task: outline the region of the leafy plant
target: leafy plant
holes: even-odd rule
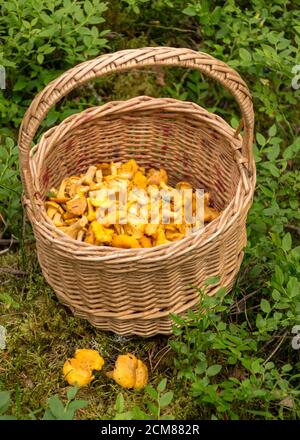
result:
[[[6,391],[0,391],[0,420],[13,420],[16,418],[14,417],[6,414],[11,402],[11,399],[10,392]]]
[[[75,399],[76,395],[79,389],[75,387],[70,387],[67,392],[67,401],[65,405],[58,396],[51,396],[48,400],[48,408],[45,412],[43,419],[46,420],[72,420],[74,417],[76,411],[87,407],[88,403],[86,400]]]
[[[0,238],[6,234],[7,230],[18,238],[21,234],[21,229],[22,211],[20,199],[21,197],[21,185],[18,167],[18,152],[17,147],[14,142],[10,137],[6,137],[4,145],[0,145]]]
[[[67,401],[65,405],[58,396],[51,396],[48,400],[48,407],[44,413],[43,420],[71,420],[74,418],[76,411],[87,407],[88,403],[86,400],[75,399],[78,389],[77,387],[70,387],[67,392]],[[0,391],[0,420],[16,420],[16,417],[6,414],[7,411],[11,403],[11,397],[10,392],[6,391]],[[38,410],[30,413],[30,418],[36,419],[35,413],[41,412],[39,408]]]
[[[261,312],[256,315],[256,328],[247,328],[247,322],[233,323],[230,313],[234,304],[232,298],[224,297],[225,291],[222,287],[214,297],[207,296],[204,291],[199,290],[201,306],[197,312],[189,311],[186,319],[174,315],[174,333],[176,337],[169,342],[176,354],[175,365],[178,370],[178,378],[184,380],[197,403],[203,410],[211,407],[210,417],[215,419],[224,418],[237,419],[253,415],[267,419],[284,418],[284,412],[290,412],[293,418],[300,416],[300,407],[299,403],[300,387],[292,385],[298,376],[295,371],[298,367],[290,364],[277,365],[272,358],[285,340],[276,338],[277,347],[270,354],[264,353],[263,349],[266,343],[272,342],[273,332],[284,329],[285,334],[279,333],[280,338],[285,338],[288,333],[288,326],[296,322],[300,322],[298,311],[292,314],[296,303],[288,304],[288,296],[300,298],[299,282],[292,277],[289,288],[290,296],[285,290],[284,300],[276,295],[272,306],[267,299],[262,299],[260,304]],[[299,249],[295,249],[287,259],[286,264],[295,263],[294,259],[299,253]],[[286,317],[280,312],[282,300],[284,308],[290,309]],[[289,375],[290,381],[286,380]]]
[[[162,410],[166,408],[173,400],[174,394],[172,391],[165,391],[167,383],[167,379],[165,378],[161,380],[156,389],[150,385],[145,386],[145,391],[147,398],[145,404],[148,412],[146,412],[138,406],[136,404],[130,411],[125,411],[125,402],[123,394],[121,393],[118,394],[115,405],[116,414],[113,420],[172,420],[174,417],[168,414],[162,414]]]

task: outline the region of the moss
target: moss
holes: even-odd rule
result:
[[[0,273],[0,324],[7,328],[7,345],[5,350],[0,352],[1,359],[0,370],[0,388],[12,391],[11,413],[18,418],[39,417],[43,415],[49,396],[56,394],[65,399],[68,387],[62,376],[62,365],[67,358],[73,356],[76,348],[95,348],[102,354],[106,362],[104,371],[111,368],[118,354],[129,352],[134,353],[150,365],[149,358],[153,360],[152,367],[156,367],[155,371],[150,373],[150,383],[156,386],[163,377],[168,377],[169,389],[176,389],[178,385],[173,375],[173,360],[168,356],[160,358],[168,344],[168,337],[158,337],[147,339],[131,337],[121,337],[110,333],[97,330],[84,320],[74,317],[68,309],[59,303],[53,291],[47,284],[41,274],[34,251],[27,248],[25,257],[26,269],[21,267],[21,257],[19,253],[11,253],[2,258],[1,268],[9,268],[13,273]],[[114,403],[121,388],[101,372],[95,372],[95,379],[90,386],[81,389],[78,394],[78,398],[87,400],[90,405],[85,409],[77,412],[77,418],[88,419],[111,419],[115,414]],[[189,418],[187,411],[192,415],[191,408],[192,402],[185,396],[183,390],[177,389],[178,399],[174,399],[174,403],[169,410],[178,418]],[[144,392],[122,390],[128,410],[135,404],[143,406]],[[18,274],[18,271],[25,271],[26,275]]]

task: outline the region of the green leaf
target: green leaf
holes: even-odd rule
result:
[[[195,369],[195,373],[201,375],[199,374],[203,374],[206,371],[207,367],[207,363],[204,359],[204,361],[199,361],[196,366]]]
[[[260,372],[261,371],[260,360],[261,359],[255,359],[251,364],[251,371],[255,374]]]
[[[215,364],[213,365],[211,365],[206,371],[206,375],[210,376],[214,376],[218,374],[221,371],[222,367],[221,365]]]
[[[182,12],[186,15],[190,16],[194,16],[196,15],[196,11],[194,7],[193,6],[189,6],[185,8]]]
[[[265,327],[266,325],[266,321],[259,312],[256,317],[256,325],[258,329],[261,329]]]
[[[82,399],[78,399],[71,402],[68,406],[68,410],[76,410],[86,408],[88,406],[88,402],[87,401]]]
[[[272,297],[275,301],[279,301],[281,299],[281,295],[279,291],[275,289],[272,291]]]
[[[291,234],[290,233],[286,233],[282,241],[282,249],[286,251],[290,251],[291,250],[292,242]]]
[[[87,14],[89,15],[95,13],[94,8],[92,4],[89,0],[85,0],[83,4],[84,5],[84,9],[86,13]]]
[[[214,285],[220,282],[220,277],[218,276],[214,276],[209,278],[204,281],[204,285],[207,286]]]
[[[160,396],[159,403],[161,408],[163,408],[169,405],[171,402],[173,398],[174,394],[172,391],[168,391]]]
[[[157,400],[158,396],[158,392],[151,386],[147,385],[145,388],[146,393],[152,398],[155,400]]]
[[[267,155],[268,159],[272,161],[273,160],[274,160],[279,156],[280,152],[280,148],[279,144],[276,144],[268,148]]]
[[[291,371],[293,368],[294,367],[290,364],[285,364],[284,366],[283,364],[282,371],[286,373],[287,372]]]
[[[37,55],[37,60],[39,64],[43,64],[44,59],[44,55],[40,53]]]
[[[167,384],[167,380],[165,377],[164,380],[163,378],[159,384],[158,383],[157,390],[159,392],[163,392],[165,389]]]
[[[116,400],[115,405],[115,409],[117,413],[121,413],[124,412],[125,407],[125,403],[123,394],[121,393],[119,393]]]
[[[269,128],[268,133],[268,134],[270,137],[274,137],[275,136],[277,132],[277,128],[276,124],[274,124]]]
[[[295,141],[284,150],[283,154],[283,158],[287,160],[289,160],[291,159],[298,154],[299,156],[300,146],[300,139],[298,136]]]
[[[266,145],[266,140],[264,136],[260,133],[256,133],[256,139],[258,144],[263,147],[264,146]]]
[[[146,404],[148,408],[153,416],[157,417],[159,413],[159,409],[157,405],[152,402],[148,401],[147,400]]]
[[[0,391],[0,414],[2,414],[8,409],[10,402],[10,392],[6,391]]]
[[[275,274],[276,280],[281,286],[284,282],[284,275],[281,268],[279,267],[281,266],[276,265],[275,268]]]
[[[119,413],[118,412],[114,418],[114,420],[133,420],[135,418],[133,412],[134,411],[126,411],[128,412]]]
[[[262,311],[266,313],[270,313],[271,309],[270,303],[266,299],[262,299],[260,305]]]
[[[137,406],[134,406],[132,410],[132,415],[133,420],[149,420],[150,418],[151,417],[147,414]]]
[[[64,415],[65,409],[63,404],[59,398],[58,396],[51,396],[48,400],[48,402],[49,408],[52,413],[56,419],[61,419]]]
[[[0,420],[16,420],[18,419],[14,416],[8,415],[1,415],[0,418]]]
[[[60,419],[63,420],[73,420],[75,412],[75,410],[70,408],[69,408],[61,415]],[[72,403],[74,403],[73,401]]]
[[[43,420],[53,420],[57,419],[55,417],[49,409],[47,409],[44,414],[43,416]]]
[[[300,285],[296,277],[290,277],[288,283],[287,282],[287,287],[286,289],[289,296],[290,297],[292,298],[298,295],[300,295]]]
[[[78,389],[75,385],[74,387],[69,388],[67,392],[67,397],[69,401],[73,400],[75,397],[78,391]]]
[[[251,53],[247,50],[244,48],[240,48],[239,51],[239,55],[241,59],[247,63],[250,63],[252,59]]]

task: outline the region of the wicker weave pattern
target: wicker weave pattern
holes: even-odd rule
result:
[[[239,75],[223,63],[207,55],[187,49],[163,48],[145,48],[108,54],[76,66],[48,85],[33,101],[24,118],[20,132],[19,142],[22,176],[25,190],[24,203],[36,237],[38,256],[44,275],[62,302],[71,308],[74,313],[87,319],[97,327],[126,335],[133,334],[148,336],[158,333],[169,333],[171,329],[170,312],[182,313],[198,304],[198,294],[191,285],[201,286],[206,278],[220,274],[220,284],[230,290],[243,257],[243,249],[246,243],[246,215],[251,204],[255,183],[255,167],[252,156],[253,112],[250,93]],[[50,187],[57,186],[63,177],[85,171],[88,165],[98,162],[112,160],[127,160],[132,157],[145,166],[165,167],[173,183],[179,180],[189,180],[196,188],[204,187],[212,193],[214,205],[223,211],[222,215],[199,232],[174,243],[147,249],[119,249],[93,246],[73,240],[59,232],[47,217],[42,204]],[[142,96],[126,101],[116,101],[73,115],[45,133],[39,143],[30,150],[30,146],[39,125],[51,107],[71,90],[89,80],[116,71],[156,65],[195,67],[220,82],[232,92],[241,108],[244,129],[243,138],[221,118],[192,103],[168,99],[156,99]],[[209,294],[214,294],[218,287],[214,285]]]

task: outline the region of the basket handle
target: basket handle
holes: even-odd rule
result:
[[[240,107],[242,119],[239,129],[243,124],[244,130],[242,144],[243,161],[251,168],[253,159],[252,152],[254,121],[253,105],[249,89],[238,73],[224,63],[205,53],[183,48],[161,47],[146,47],[148,48],[131,49],[103,55],[91,60],[82,63],[70,69],[51,82],[34,98],[23,119],[19,133],[19,146],[20,166],[25,193],[29,198],[34,209],[34,187],[29,162],[31,144],[40,124],[46,116],[50,109],[54,105],[75,88],[93,79],[107,75],[114,72],[124,71],[133,68],[140,68],[158,65],[163,66],[177,66],[196,69],[219,82],[232,93]]]

